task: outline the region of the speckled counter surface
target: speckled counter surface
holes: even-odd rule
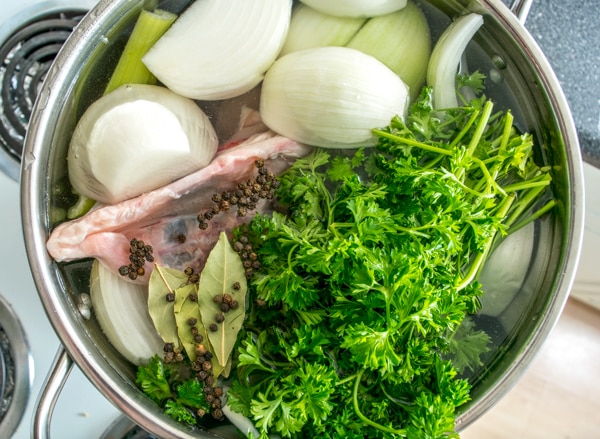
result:
[[[525,26],[536,40],[553,68],[568,100],[577,129],[584,161],[600,168],[600,0],[534,0],[526,21]]]

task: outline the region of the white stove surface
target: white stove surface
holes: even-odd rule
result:
[[[25,414],[12,439],[25,439],[31,437],[31,428],[36,400],[59,347],[59,341],[45,313],[32,279],[26,255],[20,219],[20,197],[18,184],[0,172],[0,293],[11,305],[19,317],[27,335],[33,366],[32,388]],[[106,400],[75,365],[58,399],[51,424],[51,437],[61,439],[98,438],[118,416],[120,412]]]
[[[47,317],[36,290],[30,271],[25,249],[20,212],[20,184],[0,171],[0,294],[11,306],[18,317],[26,334],[30,352],[31,388],[25,412],[15,432],[10,439],[26,439],[32,437],[32,426],[37,399],[59,349],[60,342]],[[58,439],[98,439],[121,414],[91,383],[75,365],[58,398],[51,422],[50,438]],[[7,40],[18,28],[44,15],[68,11],[87,11],[95,5],[98,0],[22,0],[16,1],[0,0],[0,44]]]
[[[1,173],[0,175],[0,293],[11,305],[19,317],[27,335],[33,367],[32,387],[26,411],[12,439],[25,439],[31,437],[31,428],[36,400],[60,345],[52,327],[47,318],[32,279],[26,255],[20,218],[20,196],[18,183]],[[118,416],[120,412],[106,400],[75,365],[58,399],[51,424],[51,437],[61,439],[98,438]]]

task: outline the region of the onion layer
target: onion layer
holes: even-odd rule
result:
[[[90,293],[93,309],[97,320],[101,328],[115,349],[128,360],[137,365],[146,364],[155,354],[162,355],[164,344],[154,327],[149,315],[147,305],[147,291],[146,287],[127,282],[120,278],[118,274],[112,272],[96,259],[93,264],[90,279]]]
[[[261,81],[265,72],[276,58],[283,45],[288,30],[292,4],[292,0],[204,0],[194,2],[175,22],[144,57],[143,61],[151,72],[167,87],[186,97],[203,100],[216,100],[234,97],[249,91]]]
[[[116,203],[162,186],[207,165],[212,160],[218,145],[217,136],[207,116],[193,101],[180,96],[163,87],[150,85],[133,84],[123,86],[95,101],[84,113],[77,125],[70,143],[68,155],[68,169],[71,183],[77,192],[92,199],[106,203]]]
[[[442,33],[432,52],[429,63],[427,75],[427,82],[433,89],[433,106],[437,109],[452,108],[457,106],[458,102],[456,94],[456,78],[458,71],[460,60],[468,44],[483,23],[483,17],[478,14],[472,13],[458,18]]]
[[[372,133],[372,127],[386,126],[395,115],[405,116],[408,103],[408,88],[400,78],[380,61],[357,50],[343,47],[322,47],[291,53],[277,60],[267,73],[263,82],[260,109],[264,123],[274,131],[297,141],[311,145],[332,148],[350,148],[375,145],[375,139]]]
[[[339,16],[364,17],[371,17],[397,11],[406,5],[407,0],[300,0],[305,4],[310,6],[322,12]]]
[[[431,49],[431,37],[428,21],[421,9],[413,2],[409,1],[405,7],[398,11],[369,19],[356,35],[349,42],[346,47],[354,48],[377,58],[397,74],[410,88],[412,98],[416,98],[426,79],[426,75]]]
[[[288,34],[280,56],[300,50],[317,47],[330,46],[345,46],[356,34],[368,19],[357,17],[342,17],[324,13],[306,5],[298,4],[292,15]]]

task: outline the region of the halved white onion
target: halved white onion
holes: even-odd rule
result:
[[[349,41],[346,47],[354,48],[375,57],[386,65],[398,75],[410,88],[412,98],[416,98],[426,79],[426,75],[431,49],[431,36],[428,22],[424,13],[413,1],[409,1],[404,8],[396,12],[379,16],[369,19],[356,35]]]
[[[289,31],[284,45],[281,51],[280,56],[293,52],[310,48],[328,46],[345,46],[363,26],[367,19],[362,17],[346,17],[336,16],[319,11],[307,5],[302,4],[298,4],[292,15]]]
[[[427,74],[427,82],[433,89],[433,106],[437,109],[453,108],[458,105],[456,93],[456,78],[460,60],[467,46],[483,23],[483,17],[475,12],[460,17],[453,21],[440,37],[433,49],[430,59]]]
[[[344,47],[322,47],[294,52],[277,60],[266,74],[262,87],[260,110],[264,123],[274,131],[295,140],[309,145],[330,148],[350,148],[375,145],[372,128],[386,126],[395,115],[405,116],[408,104],[408,88],[400,78],[380,61],[357,50]]]
[[[207,116],[194,101],[178,95],[163,87],[150,85],[133,84],[123,86],[95,101],[84,113],[77,125],[70,143],[68,155],[68,169],[70,181],[77,192],[85,196],[104,203],[116,203],[155,189],[205,166],[212,160],[218,145],[217,136]]]
[[[93,311],[102,330],[115,349],[128,360],[137,365],[146,364],[155,354],[162,355],[164,343],[156,331],[150,318],[147,305],[147,287],[131,283],[120,278],[119,274],[112,272],[97,260],[93,262],[90,278],[90,293]]]
[[[305,4],[323,12],[333,15],[343,16],[364,17],[371,17],[397,11],[406,5],[407,0],[300,0]]]
[[[216,100],[234,97],[249,91],[261,81],[265,72],[276,58],[283,45],[288,30],[293,0],[203,0],[194,2],[175,22],[171,27],[144,56],[143,61],[150,71],[168,88],[186,97],[203,100]]]

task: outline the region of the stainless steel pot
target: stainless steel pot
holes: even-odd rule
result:
[[[431,0],[422,4],[432,5],[451,16],[470,11],[485,15],[485,24],[476,37],[470,56],[464,59],[469,67],[482,69],[497,81],[488,94],[514,109],[523,128],[533,133],[539,146],[539,158],[554,166],[553,193],[559,205],[550,218],[537,222],[525,242],[525,270],[516,288],[520,292],[509,306],[514,329],[485,369],[474,379],[473,400],[458,417],[458,430],[464,428],[493,406],[517,381],[539,349],[560,315],[572,284],[578,260],[583,228],[583,198],[582,165],[576,131],[562,90],[547,60],[523,25],[531,0],[514,1],[511,12],[500,0]],[[163,416],[160,410],[135,387],[133,367],[120,357],[106,340],[94,319],[87,320],[80,312],[79,294],[86,289],[76,277],[68,276],[47,254],[45,246],[49,233],[49,195],[53,182],[64,173],[66,148],[77,119],[85,107],[97,96],[140,9],[156,5],[150,0],[102,0],[82,21],[64,47],[47,76],[32,115],[22,162],[22,218],[27,250],[35,282],[48,315],[64,346],[58,353],[54,369],[38,402],[39,409],[34,428],[34,437],[47,437],[54,401],[74,361],[103,394],[137,424],[157,436],[167,438],[218,437],[211,433],[185,428]],[[184,8],[189,0],[171,0],[159,4],[176,12]]]

